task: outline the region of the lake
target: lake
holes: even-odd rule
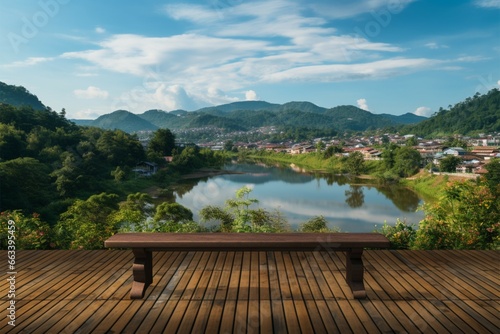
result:
[[[383,186],[369,184],[370,180],[354,179],[338,175],[309,173],[294,166],[285,167],[246,163],[233,163],[223,168],[235,174],[228,174],[186,181],[173,189],[176,202],[192,210],[195,221],[199,221],[198,212],[204,207],[210,205],[223,206],[226,200],[235,197],[235,192],[244,186],[249,186],[252,190],[249,197],[258,199],[259,203],[254,206],[271,211],[277,209],[285,216],[293,229],[314,216],[323,216],[329,222],[330,227],[337,226],[344,232],[372,232],[375,228],[379,228],[386,222],[393,225],[398,218],[416,224],[423,219],[423,211],[415,211],[423,202],[415,192],[397,185]]]

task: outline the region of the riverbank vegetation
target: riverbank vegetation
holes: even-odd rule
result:
[[[216,221],[216,225],[194,222],[192,211],[176,203],[156,201],[143,191],[151,187],[166,188],[182,175],[209,166],[222,166],[228,153],[200,148],[194,145],[175,146],[175,138],[169,130],[164,129],[156,133],[148,150],[144,149],[137,137],[118,130],[106,130],[88,127],[79,127],[65,119],[64,110],[59,113],[51,110],[34,110],[28,107],[17,108],[0,103],[0,248],[6,249],[9,232],[9,221],[15,222],[16,249],[95,249],[103,247],[103,241],[114,233],[134,231],[155,232],[197,232],[201,231],[252,232],[280,232],[290,230],[280,211],[270,212],[257,208],[258,200],[249,197],[250,190],[245,188],[238,191],[235,198],[227,201],[225,207],[208,206],[202,210],[201,215],[205,222]],[[408,147],[393,146],[389,144],[383,151],[381,160],[365,161],[360,152],[338,156],[339,148],[332,147],[307,154],[294,155],[253,150],[239,152],[241,158],[256,158],[269,162],[282,162],[324,173],[366,175],[376,182],[399,182],[435,198],[424,205],[425,219],[417,226],[409,226],[405,222],[388,223],[380,231],[389,237],[395,248],[439,249],[443,248],[480,249],[499,248],[500,225],[499,204],[500,163],[497,159],[487,165],[489,173],[479,180],[448,183],[446,177],[427,175],[422,178],[411,177],[419,170],[420,157],[416,151]],[[299,231],[332,231],[323,217],[316,217],[300,225]],[[147,161],[153,168],[149,177],[143,177],[135,171],[140,161]],[[172,157],[168,165],[164,155]]]

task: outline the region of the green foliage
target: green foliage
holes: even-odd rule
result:
[[[197,223],[192,221],[193,215],[191,211],[178,203],[172,203],[164,202],[155,207],[152,199],[149,195],[142,193],[129,194],[127,200],[119,204],[119,210],[114,213],[112,217],[113,225],[117,227],[119,232],[200,232],[205,230]]]
[[[164,221],[183,222],[192,221],[193,217],[193,213],[187,208],[177,203],[171,203],[165,202],[157,206],[156,211],[154,218],[155,221]]]
[[[0,163],[0,180],[1,185],[0,198],[0,204],[3,209],[23,209],[29,212],[34,212],[48,204],[55,197],[51,191],[53,188],[50,182],[49,171],[49,167],[35,159],[31,158],[17,158],[15,159]]]
[[[272,213],[260,208],[256,209],[250,209],[252,205],[258,203],[258,200],[248,197],[252,189],[245,186],[236,191],[236,195],[234,199],[230,199],[226,201],[226,207],[222,208],[213,206],[204,207],[200,212],[201,221],[220,221],[219,230],[223,232],[282,232],[287,230],[288,226],[283,216],[278,212]]]
[[[390,225],[385,222],[381,229],[376,231],[386,236],[390,240],[390,249],[409,249],[412,247],[415,240],[417,231],[415,226],[410,224],[403,220],[397,219],[395,226]]]
[[[120,182],[124,180],[125,176],[125,171],[119,166],[117,166],[116,169],[111,172],[111,174],[116,182]]]
[[[70,198],[86,198],[91,194],[104,191],[108,185],[106,181],[112,178],[111,172],[120,180],[124,180],[127,171],[145,158],[144,150],[136,137],[119,130],[112,131],[93,128],[79,128],[64,118],[64,112],[57,113],[47,108],[36,110],[29,107],[15,107],[0,103],[0,173],[2,188],[0,195],[0,210],[22,210],[26,212],[41,212],[44,218],[50,217],[50,225],[55,223],[60,212],[48,212],[48,204]]]
[[[234,146],[234,144],[232,140],[228,140],[224,142],[224,150],[227,151],[232,151],[232,150]]]
[[[153,136],[149,142],[147,150],[148,159],[153,160],[158,159],[158,157],[170,156],[172,155],[172,151],[175,147],[175,135],[168,129],[159,129],[154,132]]]
[[[60,220],[55,227],[56,244],[59,248],[68,249],[99,249],[103,247],[104,241],[117,231],[116,221],[113,218],[118,208],[118,195],[112,194],[100,193],[102,194],[90,196],[87,200],[77,200],[60,216]]]
[[[329,228],[328,225],[328,221],[322,216],[316,216],[314,217],[313,217],[307,221],[299,225],[299,231],[302,232],[319,232],[323,233],[330,232],[340,232],[340,228]]]
[[[412,136],[407,139],[406,138],[405,145],[410,147],[415,146],[419,145],[418,144],[418,141],[416,136]]]
[[[129,194],[126,201],[119,203],[119,209],[113,213],[111,219],[114,225],[122,232],[142,232],[149,231],[149,224],[154,211],[153,199],[147,194],[138,192],[138,193]]]
[[[451,183],[446,188],[443,196],[438,202],[425,204],[424,209],[426,216],[420,223],[414,247],[422,249],[500,249],[500,202],[497,194],[492,193],[489,187],[482,181],[478,184],[468,181]]]
[[[449,155],[439,161],[439,167],[440,171],[445,172],[456,172],[456,168],[461,162],[462,161],[460,157],[452,155]]]
[[[226,157],[223,152],[217,151],[213,151],[209,149],[201,149],[197,146],[187,146],[179,153],[174,152],[173,160],[169,167],[172,169],[181,173],[186,173],[198,169],[205,167],[218,167],[222,165],[226,159]]]
[[[346,167],[348,172],[353,175],[359,175],[364,172],[365,166],[364,158],[362,153],[356,151],[351,153],[350,153],[346,160]]]
[[[492,159],[489,163],[485,165],[485,169],[489,172],[484,175],[485,181],[491,192],[498,198],[500,198],[500,159],[495,158],[497,159]]]
[[[32,94],[24,87],[20,86],[8,85],[0,81],[0,103],[8,104],[15,106],[27,106],[31,107],[36,110],[45,110],[46,108],[42,103],[36,96]]]
[[[413,175],[417,173],[419,169],[420,165],[421,159],[420,153],[414,149],[409,147],[402,147],[397,149],[395,154],[394,161],[394,165],[392,170],[401,177],[408,177]]]
[[[0,123],[0,161],[4,161],[18,157],[25,152],[27,144],[25,138],[26,135],[25,132],[17,129],[12,125]]]
[[[50,246],[51,235],[50,226],[45,222],[41,221],[39,215],[35,213],[30,217],[25,217],[21,211],[6,211],[0,213],[0,249],[7,249],[9,236],[10,235],[14,237],[15,245],[16,249],[20,250],[25,249],[48,249]],[[10,228],[13,233],[9,234],[9,222],[10,220],[14,222],[14,229]]]
[[[404,133],[415,133],[420,136],[435,137],[440,137],[454,134],[467,135],[475,133],[491,133],[500,131],[500,91],[496,88],[489,91],[487,94],[481,95],[477,93],[472,97],[466,98],[465,101],[457,103],[454,107],[450,106],[448,110],[441,108],[437,114],[427,120],[415,125],[407,126],[401,131]]]

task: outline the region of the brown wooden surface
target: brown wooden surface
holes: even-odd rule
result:
[[[156,249],[209,251],[218,250],[251,250],[325,250],[341,248],[389,248],[389,242],[386,237],[378,233],[121,233],[112,236],[105,241],[105,246],[112,248],[139,248]]]
[[[213,333],[301,333],[500,333],[500,251],[406,251],[368,250],[363,253],[367,300],[353,300],[344,278],[345,272],[344,255],[339,252],[308,252],[304,251],[268,252],[159,252],[153,254],[153,283],[142,300],[129,300],[128,295],[132,279],[132,252],[124,250],[106,250],[102,251],[18,251],[16,255],[17,268],[16,283],[16,328],[7,325],[6,310],[8,304],[6,279],[0,288],[0,329],[0,333]],[[7,253],[1,250],[0,258],[7,259]]]

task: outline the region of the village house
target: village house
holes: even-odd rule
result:
[[[477,146],[472,148],[471,154],[473,154],[479,156],[485,157],[485,159],[489,159],[493,157],[497,157],[497,156],[500,152],[500,151],[497,147],[487,146]]]
[[[138,163],[134,169],[131,170],[137,174],[135,175],[142,176],[150,176],[155,174],[158,170],[158,166],[156,163],[144,161],[139,163]]]
[[[464,155],[466,154],[466,150],[464,148],[458,147],[450,147],[443,151],[443,154],[446,155],[450,155],[459,156]]]
[[[357,147],[349,148],[345,148],[344,151],[346,153],[356,152],[360,152],[363,156],[365,160],[380,160],[382,152],[379,151],[371,147],[362,147],[362,144]]]

